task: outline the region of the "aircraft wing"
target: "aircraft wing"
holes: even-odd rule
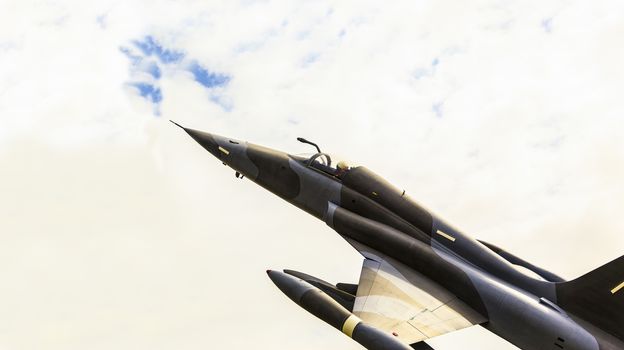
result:
[[[356,247],[365,257],[363,264],[354,305],[353,313],[367,323],[380,329],[394,334],[406,343],[410,344],[488,321],[486,319],[444,288],[430,279],[399,262],[386,256],[363,247]],[[359,244],[351,242],[354,246]]]

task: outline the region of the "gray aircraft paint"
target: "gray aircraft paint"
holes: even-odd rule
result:
[[[291,158],[289,161],[289,166],[294,172],[298,174],[300,181],[300,189],[299,193],[293,200],[294,204],[318,218],[322,219],[327,211],[327,205],[328,201],[340,205],[340,196],[342,185],[338,182],[331,179],[326,175],[319,173],[315,171],[311,171],[302,164]]]
[[[580,326],[565,313],[541,302],[539,297],[517,288],[497,278],[478,271],[472,266],[457,258],[445,247],[436,242],[433,246],[435,251],[444,259],[461,268],[469,277],[482,299],[488,312],[489,321],[484,327],[489,330],[523,349],[541,349],[552,348],[558,337],[565,340],[565,349],[591,350],[599,348],[597,341],[592,335]],[[525,325],[524,327],[517,327],[518,323]]]
[[[363,167],[356,168],[340,178],[313,168],[300,159],[265,147],[189,129],[183,129],[207,150],[221,161],[260,185],[325,222],[363,254],[381,249],[380,253],[396,259],[409,268],[438,283],[488,320],[482,326],[523,349],[593,349],[607,350],[624,349],[624,343],[612,334],[622,335],[622,326],[611,321],[622,319],[624,300],[613,289],[624,279],[618,272],[624,268],[624,256],[569,283],[548,272],[503,251],[488,247],[448,225],[379,176]],[[504,256],[522,263],[539,274],[549,276],[560,283],[538,280],[520,273]],[[324,282],[308,277],[310,281],[334,296],[347,296],[347,306],[352,295]],[[605,302],[599,307],[610,319],[589,309],[596,297]],[[578,315],[569,314],[565,305]],[[586,315],[589,319],[580,319],[578,314]],[[341,284],[350,290],[354,288],[348,284]],[[558,297],[565,300],[560,307]],[[376,334],[373,329],[365,334]],[[428,347],[423,342],[418,347]],[[595,324],[605,325],[602,329]],[[603,330],[610,329],[611,335]]]
[[[529,278],[513,267],[510,263],[482,245],[481,243],[455,229],[441,220],[434,216],[432,232],[433,239],[432,246],[443,246],[462,256],[472,256],[471,262],[487,271],[491,274],[506,281],[529,291],[534,294],[556,302],[556,292],[553,284],[542,281]],[[441,235],[437,234],[438,230],[454,238],[454,242]]]
[[[462,270],[450,263],[445,261],[438,256],[428,242],[415,240],[404,233],[381,223],[360,216],[343,208],[330,204],[332,208],[332,217],[326,221],[332,223],[332,228],[341,235],[369,247],[376,247],[378,251],[386,255],[391,256],[402,263],[421,272],[430,278],[436,278],[439,283],[466,302],[476,311],[487,317],[487,313],[476,290]]]
[[[224,137],[212,136],[220,148],[226,150],[229,154],[224,154],[224,161],[231,167],[238,170],[241,174],[254,181],[257,177],[259,172],[258,167],[248,158],[247,152],[249,145],[247,142],[230,139]]]

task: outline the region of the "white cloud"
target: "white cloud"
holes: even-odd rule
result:
[[[624,153],[623,90],[622,5],[615,1],[587,2],[401,2],[390,8],[373,2],[172,2],[168,1],[91,3],[62,1],[51,3],[14,2],[6,6],[0,28],[0,184],[3,240],[1,272],[10,287],[0,292],[1,307],[16,316],[3,322],[0,346],[7,348],[162,347],[200,348],[228,344],[232,348],[321,347],[358,348],[346,338],[287,302],[264,275],[264,268],[296,268],[333,281],[357,279],[360,257],[325,226],[246,181],[240,181],[166,120],[298,153],[310,150],[293,139],[302,135],[381,173],[448,220],[476,236],[571,278],[624,253],[620,219]],[[149,35],[211,71],[232,76],[218,96],[233,107],[229,110],[214,102],[215,94],[197,83],[187,70],[163,68],[158,84],[163,93],[159,116],[128,82],[150,78],[136,75],[119,48]],[[432,342],[441,348],[462,342],[473,348],[510,346],[476,327]],[[331,260],[319,261],[320,248]]]

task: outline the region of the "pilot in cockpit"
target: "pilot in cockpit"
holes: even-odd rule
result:
[[[336,168],[337,170],[335,176],[339,178],[340,178],[345,174],[347,173],[350,168],[347,162],[342,160],[338,162]]]

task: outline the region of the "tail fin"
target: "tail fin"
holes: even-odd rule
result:
[[[577,316],[624,341],[624,255],[572,281],[556,284],[557,298],[557,304],[568,312]]]

